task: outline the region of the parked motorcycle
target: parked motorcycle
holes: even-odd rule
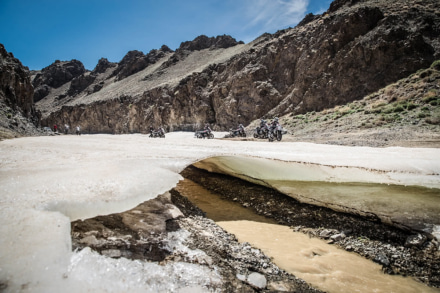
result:
[[[229,137],[246,137],[246,133],[243,125],[241,123],[237,129],[230,129],[229,132]]]
[[[263,124],[259,124],[261,125],[257,127],[253,135],[255,137],[253,138],[264,139],[268,139],[270,131],[269,127],[266,122]]]
[[[277,141],[281,141],[282,140],[283,130],[281,125],[279,124],[277,124],[276,127],[272,127],[269,132],[268,137],[269,141],[272,142],[275,138]]]
[[[214,135],[210,129],[206,129],[204,130],[200,130],[195,132],[195,137],[201,139],[201,138],[205,139],[203,138],[213,139],[214,137]]]
[[[160,137],[161,138],[165,138],[165,132],[163,128],[161,127],[157,130],[156,131],[151,128],[150,129],[150,133],[149,137],[152,138]]]

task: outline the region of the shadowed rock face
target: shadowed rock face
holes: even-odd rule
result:
[[[36,111],[33,101],[34,90],[31,83],[29,69],[21,64],[19,60],[14,57],[12,53],[8,53],[3,45],[0,43],[0,131],[2,133],[12,133],[6,137],[13,137],[14,133],[21,134],[27,133],[30,134],[35,132],[35,125],[39,125],[40,113]]]
[[[440,58],[440,4],[435,0],[421,1],[414,0],[400,1],[337,0],[333,2],[328,11],[322,15],[309,15],[296,27],[283,30],[273,34],[265,34],[249,44],[244,45],[228,36],[212,38],[201,36],[190,42],[185,42],[173,53],[169,49],[154,50],[146,55],[138,51],[131,51],[121,61],[113,73],[100,79],[106,73],[98,73],[97,78],[74,97],[69,96],[61,102],[56,98],[61,94],[51,91],[46,98],[54,101],[38,105],[45,115],[44,123],[79,123],[86,126],[84,131],[114,133],[145,132],[150,125],[156,126],[162,125],[168,130],[193,130],[208,122],[215,130],[225,130],[239,123],[247,124],[256,118],[278,116],[290,113],[297,114],[320,110],[360,99],[420,69],[429,67],[433,61]],[[223,59],[215,59],[222,54]]]
[[[47,67],[43,68],[40,73],[36,75],[32,82],[33,86],[37,88],[41,85],[47,85],[51,87],[56,88],[70,81],[74,78],[82,74],[86,71],[82,63],[78,60],[74,60],[63,62],[57,60],[52,64]]]
[[[14,109],[21,109],[25,117],[31,118],[33,110],[33,88],[30,81],[28,68],[24,67],[18,59],[14,58],[13,53],[8,53],[2,44],[0,44],[0,64],[1,68],[0,73],[0,101],[5,103],[10,107]]]
[[[62,62],[58,60],[52,64],[44,68],[33,77],[32,82],[33,87],[35,88],[34,101],[37,102],[47,96],[50,92],[52,88],[57,88],[67,83],[80,76],[86,72],[86,70],[81,62],[77,60],[66,61]],[[67,93],[74,96],[77,91],[71,90]],[[76,81],[78,84],[78,79]]]

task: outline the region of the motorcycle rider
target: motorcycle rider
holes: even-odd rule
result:
[[[165,136],[165,131],[163,127],[161,125],[158,130],[158,131],[161,136]]]
[[[276,138],[279,142],[282,138],[282,133],[280,132],[278,132],[281,128],[278,117],[275,117],[272,121],[270,125],[269,134],[269,139],[271,142],[271,139]]]
[[[276,128],[279,124],[279,121],[278,117],[276,117],[272,120],[271,125],[271,130],[276,129]]]
[[[208,132],[212,132],[212,131],[208,123],[206,123],[204,129],[204,130]]]
[[[244,133],[245,135],[245,130],[243,125],[241,123],[239,124],[237,129],[232,130],[233,134],[233,136],[237,136],[238,135],[243,136]]]
[[[260,125],[258,129],[258,134],[262,134],[261,133],[266,126],[266,124],[267,124],[265,120],[261,118],[260,121]]]
[[[238,133],[242,135],[246,132],[245,131],[244,126],[240,123],[238,127]]]

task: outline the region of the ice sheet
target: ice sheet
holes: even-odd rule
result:
[[[192,133],[169,133],[165,139],[152,139],[145,135],[92,135],[19,138],[0,142],[0,287],[6,287],[5,291],[53,292],[68,288],[74,292],[86,291],[119,292],[133,287],[123,288],[120,281],[113,277],[121,267],[108,265],[105,271],[97,271],[86,265],[79,268],[79,274],[68,270],[80,255],[71,252],[70,233],[70,221],[105,214],[127,210],[174,187],[181,177],[178,173],[192,163],[215,156],[257,157],[299,166],[313,166],[317,171],[310,172],[311,176],[318,176],[318,180],[344,181],[351,179],[350,174],[362,174],[361,178],[374,182],[390,182],[394,184],[414,184],[431,187],[440,187],[440,152],[436,149],[427,149],[347,147],[301,143],[257,142],[222,140],[195,139]],[[284,173],[269,165],[258,168],[245,168],[244,172],[256,176],[271,176],[278,177]],[[103,256],[84,253],[80,258],[85,262],[113,262]],[[84,280],[88,276],[96,276],[105,286],[101,287]],[[128,260],[121,268],[127,269],[138,264]],[[146,282],[142,288],[147,291],[156,277],[152,275],[151,282]],[[198,281],[194,281],[194,286],[204,286]],[[126,285],[133,280],[127,279]],[[172,282],[168,286],[174,289]]]

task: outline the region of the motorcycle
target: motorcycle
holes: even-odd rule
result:
[[[229,132],[229,137],[246,137],[246,133],[244,128],[241,124],[238,129],[230,129]]]
[[[152,138],[160,137],[161,138],[165,138],[165,132],[163,128],[162,127],[160,128],[156,131],[155,131],[152,129],[150,129],[150,133],[149,137]]]
[[[256,138],[263,139],[267,139],[269,136],[270,131],[268,125],[266,124],[262,126],[258,126],[255,131],[253,135],[255,139]]]
[[[281,141],[282,140],[283,130],[281,125],[279,124],[278,123],[275,127],[271,127],[270,132],[269,130],[268,138],[269,142],[272,142],[275,138],[277,141]]]
[[[205,139],[203,138],[213,139],[214,137],[214,135],[210,129],[205,129],[207,130],[200,130],[195,132],[195,137],[201,139],[201,138]]]

